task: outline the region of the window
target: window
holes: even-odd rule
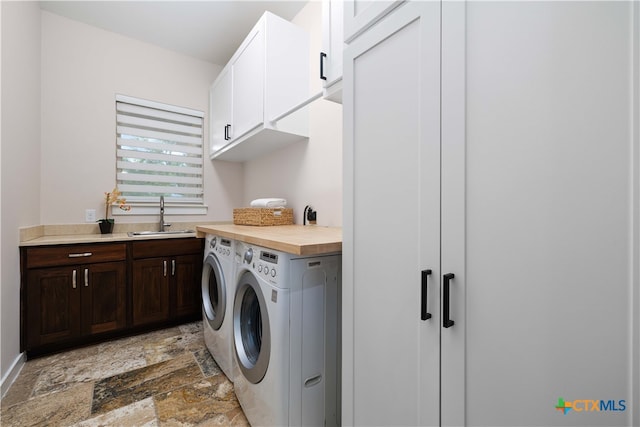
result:
[[[118,188],[138,213],[148,213],[136,207],[150,204],[157,205],[160,196],[164,196],[167,206],[173,205],[185,208],[182,213],[202,213],[189,207],[204,207],[203,192],[203,122],[204,112],[118,95],[116,99],[117,127],[116,175]]]

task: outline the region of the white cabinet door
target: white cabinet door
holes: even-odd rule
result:
[[[272,120],[308,98],[309,90],[309,36],[306,30],[292,24],[273,14],[265,15],[266,42],[264,66],[266,71],[265,77],[264,106],[265,126],[278,128],[287,131],[282,122],[278,123],[271,123]]]
[[[344,6],[342,0],[323,0],[322,8],[323,18],[323,27],[322,54],[326,55],[320,57],[320,78],[323,79],[323,87],[326,88],[334,84],[337,80],[342,78],[342,60],[344,42],[343,31],[344,25],[343,10]]]
[[[407,2],[359,36],[345,49],[344,80],[343,379],[343,422],[348,425],[539,426],[637,425],[638,355],[639,231],[640,170],[637,105],[639,7],[632,2],[496,2],[442,2],[442,16],[436,2]],[[421,320],[421,272],[427,269],[427,309],[432,319]]]
[[[227,143],[223,148],[211,153],[210,158],[231,161],[244,161],[255,158],[295,142],[308,138],[308,108],[294,108],[309,98],[309,34],[303,29],[269,12],[265,12],[247,36],[226,66],[231,76],[231,116],[232,120],[226,130]],[[217,139],[212,145],[218,146]]]
[[[264,41],[264,32],[262,28],[256,28],[248,37],[248,41],[243,50],[232,65],[233,83],[233,125],[231,131],[231,138],[235,140],[260,125],[264,122],[264,70],[265,64]]]
[[[417,2],[399,10],[345,48],[344,78],[351,84],[345,86],[343,101],[345,118],[344,139],[344,195],[345,213],[343,253],[344,266],[343,295],[343,425],[397,425],[438,424],[439,333],[438,280],[440,262],[426,263],[427,259],[437,258],[439,249],[439,4],[434,2]],[[432,270],[427,279],[428,311],[433,318],[421,321],[422,270]]]
[[[442,274],[451,273],[451,316],[456,325],[442,330],[442,426],[512,426],[523,425],[624,426],[639,425],[631,419],[639,398],[631,393],[638,388],[637,318],[638,266],[638,138],[632,134],[634,85],[632,47],[637,41],[637,27],[634,37],[632,2],[524,2],[512,3],[468,2],[466,12],[465,98],[462,120],[446,121],[452,110],[450,92],[444,80],[449,73],[443,60],[442,225]],[[466,124],[464,143],[447,135]],[[566,414],[557,408],[559,399],[574,406]]]
[[[210,154],[214,153],[225,146],[230,140],[230,133],[232,121],[232,96],[231,92],[232,80],[228,69],[224,69],[222,74],[217,78],[215,83],[210,90],[210,114],[211,118],[210,141]]]
[[[344,2],[344,41],[349,43],[364,31],[374,24],[396,7],[401,4],[404,0],[348,0]]]

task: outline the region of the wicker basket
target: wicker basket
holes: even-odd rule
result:
[[[233,223],[236,225],[272,226],[277,225],[288,225],[293,224],[293,209],[289,208],[237,208],[233,210]]]

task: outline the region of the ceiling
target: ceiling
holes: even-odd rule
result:
[[[268,1],[224,0],[194,1],[150,1],[40,1],[41,9],[100,28],[159,46],[210,62],[224,66],[262,14],[267,10],[290,21],[305,5],[308,0]]]

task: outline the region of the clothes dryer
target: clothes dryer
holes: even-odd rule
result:
[[[203,326],[205,344],[218,365],[229,380],[233,381],[234,370],[233,343],[233,325],[232,312],[235,287],[234,273],[235,267],[234,259],[235,253],[233,240],[214,235],[207,235],[205,242],[205,253],[202,276]]]
[[[254,426],[265,425],[292,426],[307,425],[330,426],[339,424],[338,354],[339,308],[338,292],[341,278],[341,255],[302,257],[236,241],[236,287],[233,311],[234,351],[236,373],[234,386],[237,397],[249,422]]]

